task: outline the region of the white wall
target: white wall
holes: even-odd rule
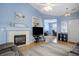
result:
[[[69,20],[68,25],[68,31],[69,41],[75,42],[79,42],[79,19],[75,19],[77,20]]]

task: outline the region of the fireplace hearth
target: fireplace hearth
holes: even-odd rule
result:
[[[14,35],[14,44],[18,46],[19,45],[27,44],[26,43],[26,35]]]

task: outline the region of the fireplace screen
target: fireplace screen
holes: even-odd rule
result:
[[[14,43],[15,45],[19,45],[26,44],[26,35],[14,35]]]

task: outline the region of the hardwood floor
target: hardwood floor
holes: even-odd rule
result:
[[[35,47],[35,48],[41,45],[44,45],[48,43],[49,42],[44,42],[34,43],[34,42],[28,45],[24,45],[20,47],[19,46],[19,50],[23,53],[26,51],[28,51],[30,49]],[[75,44],[68,42],[57,41],[59,42],[57,44],[63,45],[67,47],[72,48]]]
[[[65,45],[63,46],[71,47],[72,48],[75,44],[76,43],[66,42],[58,41],[58,44]]]
[[[28,45],[24,45],[20,47],[19,48],[19,49],[21,52],[26,51],[34,47],[36,47],[47,43],[43,42],[35,43],[34,42]]]

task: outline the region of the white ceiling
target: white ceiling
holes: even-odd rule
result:
[[[37,3],[31,3],[32,6],[39,11],[44,14],[49,15],[56,16],[60,16],[64,15],[66,8],[68,8],[70,13],[71,13],[71,14],[76,12],[79,11],[79,4],[77,3],[51,3],[55,5],[56,6],[52,6],[52,10],[48,11],[46,11],[43,9],[46,4],[47,3],[41,3],[43,4]]]

